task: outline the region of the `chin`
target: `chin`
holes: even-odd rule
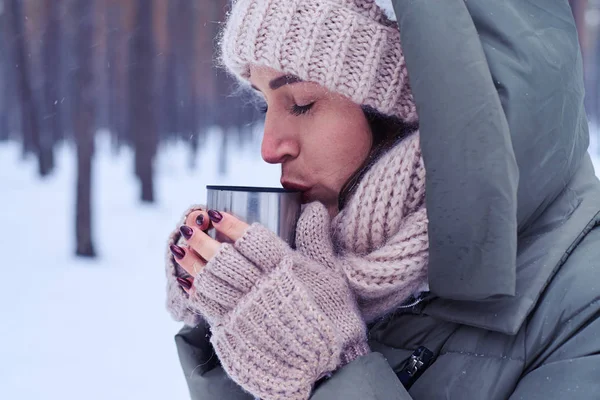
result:
[[[310,194],[311,190],[303,192],[302,191],[302,195],[301,200],[302,204],[307,204],[317,200],[313,199],[315,198]]]
[[[337,208],[337,195],[333,195],[327,191],[316,189],[314,188],[302,193],[302,203],[305,204],[317,201],[325,205],[328,209],[333,207]]]

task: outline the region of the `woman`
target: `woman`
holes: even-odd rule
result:
[[[224,34],[222,59],[230,71],[262,93],[268,106],[262,152],[265,161],[282,164],[282,184],[304,191],[306,205],[298,225],[296,250],[292,250],[258,224],[251,227],[227,214],[195,208],[186,215],[180,234],[171,236],[168,264],[169,307],[174,317],[189,324],[175,338],[193,399],[307,398],[320,399],[523,399],[595,398],[600,390],[600,331],[597,274],[600,269],[600,186],[587,155],[588,133],[584,114],[580,54],[568,2],[464,0],[393,1],[400,31],[371,0],[241,0],[235,3]],[[224,246],[203,234],[209,223],[236,242]],[[420,132],[413,132],[418,109]]]

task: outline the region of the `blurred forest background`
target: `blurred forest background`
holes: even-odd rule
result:
[[[249,136],[252,122],[260,118],[256,108],[242,96],[233,96],[234,82],[214,64],[216,37],[229,6],[229,0],[0,0],[0,141],[17,140],[22,144],[23,157],[36,156],[40,178],[53,174],[55,148],[63,141],[73,142],[77,149],[76,253],[82,256],[95,256],[91,233],[91,183],[95,133],[101,129],[109,130],[113,149],[117,153],[122,146],[130,146],[136,152],[133,171],[140,182],[140,201],[154,202],[153,162],[161,143],[181,139],[190,144],[190,168],[210,126],[218,126],[225,131],[221,150],[224,161],[229,142],[242,142]]]
[[[209,129],[217,125],[225,132],[219,152],[224,160],[228,146],[242,144],[250,136],[253,122],[260,121],[260,114],[247,98],[232,95],[234,84],[214,63],[216,39],[231,0],[0,0],[0,141],[19,141],[23,158],[36,157],[38,175],[43,178],[53,173],[55,150],[60,143],[71,142],[77,149],[76,203],[74,218],[77,256],[95,256],[92,234],[91,186],[95,135],[100,129],[110,132],[112,150],[117,153],[124,145],[134,150],[135,160],[132,170],[139,182],[139,201],[154,202],[154,160],[162,143],[183,139],[189,146],[191,167]],[[586,105],[591,123],[597,125],[600,113],[600,0],[570,0],[580,35],[585,66],[587,93]]]

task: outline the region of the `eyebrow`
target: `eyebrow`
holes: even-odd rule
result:
[[[269,88],[272,90],[276,90],[286,85],[295,83],[302,82],[302,79],[294,75],[283,75],[279,77],[274,79],[269,82]],[[258,91],[261,91],[256,86],[252,85],[252,88]]]

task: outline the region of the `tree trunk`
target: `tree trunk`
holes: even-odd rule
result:
[[[9,135],[9,127],[8,116],[10,111],[9,108],[9,94],[10,88],[9,84],[10,80],[8,78],[9,65],[7,57],[0,57],[0,141],[4,141],[8,139]],[[5,27],[6,14],[4,10],[3,0],[0,0],[0,54],[7,54],[8,50],[6,39],[7,34]]]
[[[195,49],[195,38],[193,26],[195,21],[193,9],[193,2],[189,0],[179,0],[177,5],[179,10],[177,10],[179,25],[179,37],[177,42],[178,46],[179,58],[178,69],[181,107],[179,108],[182,131],[180,132],[184,138],[193,142],[196,134],[195,118],[196,118],[195,102],[193,64]]]
[[[94,150],[94,136],[95,114],[93,63],[93,4],[93,0],[74,0],[73,21],[79,28],[74,42],[77,67],[74,73],[73,86],[73,113],[77,155],[76,228],[76,254],[80,256],[92,257],[96,255],[92,239],[92,212],[91,208],[92,192],[92,161]]]
[[[223,127],[221,130],[222,137],[221,143],[218,154],[218,174],[222,176],[226,176],[228,169],[228,154],[229,146],[231,131]]]
[[[255,109],[246,98],[246,93],[241,96],[232,96],[231,93],[235,87],[235,83],[230,76],[221,69],[216,67],[214,77],[216,81],[216,97],[215,104],[217,104],[216,115],[217,124],[227,131],[236,131],[240,133],[248,132],[248,126],[255,121],[258,115]],[[226,14],[230,8],[230,2],[227,0],[218,0],[216,8],[216,20],[222,20],[226,18]]]
[[[195,77],[195,68],[196,36],[194,30],[194,25],[196,20],[194,2],[189,0],[171,0],[168,15],[168,31],[170,35],[170,54],[168,62],[168,71],[170,79],[165,80],[166,88],[171,98],[166,101],[171,102],[171,108],[167,103],[167,110],[171,111],[169,118],[174,122],[172,130],[180,137],[190,145],[190,153],[189,164],[190,168],[194,168],[198,144],[198,134],[197,117],[198,113]]]
[[[44,104],[44,116],[43,120],[44,124],[43,129],[44,131],[42,147],[47,154],[52,166],[54,165],[54,144],[62,139],[63,135],[61,125],[60,81],[61,59],[60,36],[61,32],[60,25],[60,2],[53,0],[44,0],[44,14],[46,21],[46,28],[43,36],[42,53],[42,62],[44,77],[44,88],[43,92]]]
[[[9,41],[11,49],[12,61],[11,66],[15,68],[17,96],[20,104],[21,114],[21,126],[23,141],[23,154],[34,153],[38,159],[38,171],[41,177],[48,175],[51,171],[52,167],[48,152],[44,150],[40,132],[38,115],[31,85],[31,78],[29,61],[27,56],[28,52],[23,23],[23,10],[20,0],[7,0],[4,5],[7,16],[6,21],[9,34]]]
[[[107,61],[108,85],[108,126],[111,133],[113,149],[117,150],[119,143],[118,138],[123,136],[124,131],[123,108],[123,104],[124,100],[122,83],[119,76],[121,71],[120,64],[120,60],[121,37],[121,8],[118,3],[110,2],[107,6],[107,15],[106,19],[107,27]]]
[[[141,201],[146,202],[154,202],[153,165],[157,147],[158,136],[155,117],[154,94],[154,71],[155,67],[153,27],[153,3],[146,0],[137,0],[135,15],[135,28],[130,44],[130,89],[129,93],[130,113],[130,130],[133,137],[135,152],[135,172],[140,181],[141,187]]]

